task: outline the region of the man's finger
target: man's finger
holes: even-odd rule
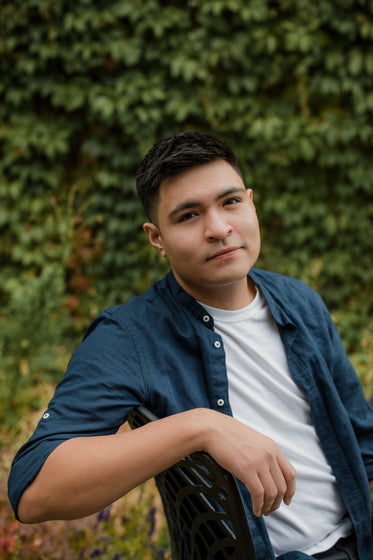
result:
[[[283,500],[286,505],[289,505],[291,502],[296,490],[296,470],[290,462],[284,457],[284,462],[281,457],[279,460],[279,465],[280,467],[286,482],[286,491]]]
[[[245,485],[249,491],[251,497],[252,505],[253,512],[256,517],[261,517],[264,503],[264,497],[265,491],[260,477],[257,474],[255,477],[251,477],[251,480]]]

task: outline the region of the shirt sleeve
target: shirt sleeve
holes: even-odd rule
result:
[[[345,408],[349,416],[351,424],[354,430],[367,473],[369,479],[373,480],[373,409],[366,399],[364,395],[361,383],[352,365],[347,356],[342,342],[336,327],[333,322],[328,312],[325,307],[325,312],[328,318],[329,330],[332,343],[332,373],[335,385]]]
[[[30,439],[23,445],[14,458],[8,482],[9,498],[16,515],[19,500],[26,487],[33,481],[50,453],[63,442],[74,437],[104,435],[113,434],[125,422],[128,412],[137,405],[146,402],[147,390],[139,356],[141,352],[126,325],[116,319],[114,314],[108,310],[95,320],[88,330],[81,344],[73,354],[63,378],[57,387],[54,395]]]

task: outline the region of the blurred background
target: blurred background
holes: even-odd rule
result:
[[[168,133],[191,129],[214,134],[234,147],[248,186],[253,189],[262,232],[262,253],[257,266],[301,278],[319,291],[330,310],[369,400],[373,392],[373,1],[369,0],[154,0],[74,0],[3,0],[0,9],[0,412],[4,473],[15,448],[31,431],[38,413],[47,403],[71,353],[94,316],[110,305],[121,303],[144,290],[167,270],[167,266],[150,247],[141,227],[145,217],[135,194],[135,172],[140,160],[154,143]],[[7,557],[18,558],[14,550]]]

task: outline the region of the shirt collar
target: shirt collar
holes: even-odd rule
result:
[[[295,324],[288,310],[290,306],[286,300],[285,295],[279,287],[279,283],[276,280],[275,275],[270,278],[259,269],[251,269],[248,275],[257,285],[263,294],[273,317],[276,323],[280,326],[291,326],[295,328]]]
[[[208,313],[204,307],[200,304],[189,294],[180,286],[174,276],[172,270],[167,274],[166,278],[171,294],[175,297],[177,301],[197,318],[201,322],[208,328],[213,329],[214,325],[214,321],[212,316]],[[207,321],[207,317],[209,318]]]
[[[261,269],[251,269],[248,275],[257,285],[263,294],[274,319],[278,325],[283,326],[290,325],[294,327],[294,323],[287,311],[287,306],[282,294],[278,291],[278,286],[273,283],[268,281],[268,277],[264,277]],[[171,270],[166,277],[167,282],[171,293],[183,307],[187,308],[199,321],[203,322],[205,326],[212,329],[214,325],[213,317],[208,314],[205,308],[201,305],[179,285]],[[206,315],[209,315],[210,320],[206,322]]]

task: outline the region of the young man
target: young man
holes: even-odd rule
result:
[[[373,410],[363,398],[360,384],[348,360],[332,320],[318,295],[300,281],[253,268],[260,250],[259,228],[251,189],[246,189],[233,152],[212,136],[188,132],[169,136],[152,148],[140,166],[137,177],[138,192],[150,220],[143,226],[151,244],[170,262],[171,272],[142,296],[102,313],[90,326],[35,433],[15,457],[9,481],[10,498],[18,518],[27,523],[62,518],[75,518],[96,512],[193,451],[205,450],[238,478],[247,510],[259,560],[313,558],[371,560],[373,556],[369,483],[373,478]],[[117,432],[130,410],[142,403],[163,419],[132,432]]]

